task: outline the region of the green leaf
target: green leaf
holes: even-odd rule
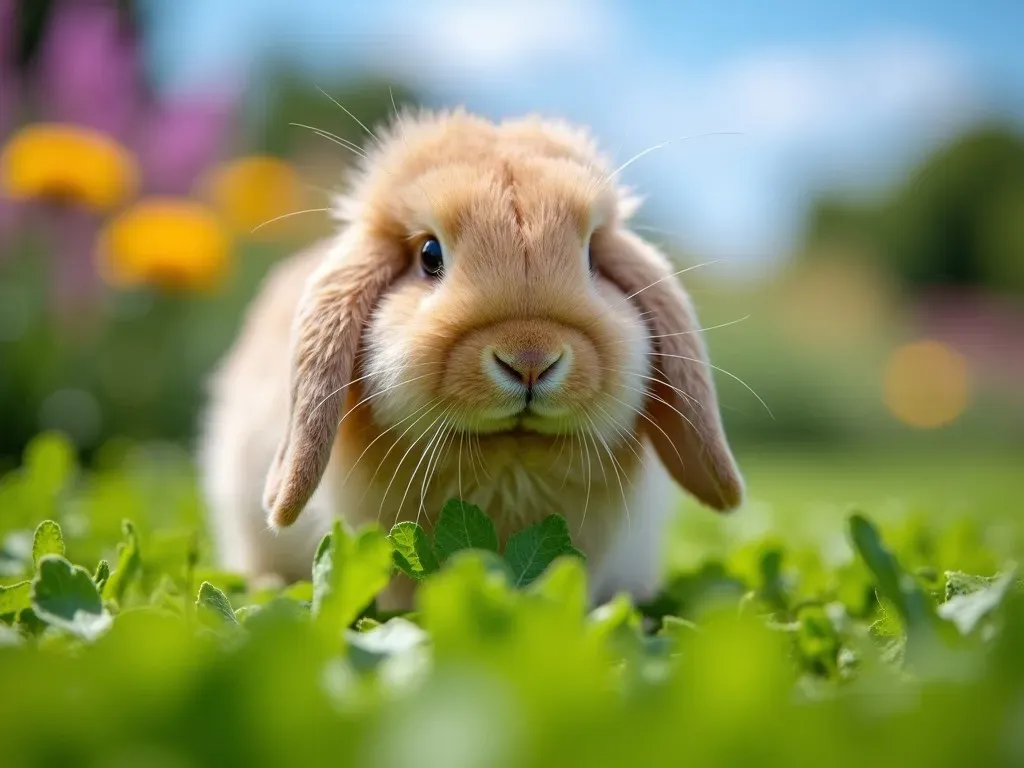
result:
[[[445,562],[454,552],[465,549],[481,549],[498,553],[498,543],[497,532],[493,522],[480,508],[457,499],[451,499],[443,507],[434,531],[434,547],[438,561]]]
[[[671,638],[673,640],[685,637],[691,633],[699,631],[697,625],[690,621],[674,615],[666,615],[661,618],[662,623],[657,633],[658,636]]]
[[[270,629],[276,631],[283,626],[292,625],[304,622],[309,619],[309,612],[304,606],[292,599],[279,596],[262,605],[256,605],[244,606],[236,611],[236,618],[245,625],[250,632],[257,633]]]
[[[9,586],[0,586],[0,616],[11,614],[15,615],[31,605],[31,582],[26,580]]]
[[[237,625],[238,621],[227,597],[222,591],[205,580],[200,587],[195,605],[198,610],[198,615],[210,617],[217,624],[224,624]]]
[[[294,583],[290,585],[282,591],[282,595],[295,601],[308,604],[312,601],[313,591],[313,586],[311,582],[303,580]]]
[[[374,526],[369,526],[353,536],[340,521],[336,521],[331,534],[324,537],[317,551],[313,566],[313,590],[312,613],[330,626],[342,627],[351,624],[389,582],[392,570],[391,546],[381,531]]]
[[[965,593],[957,594],[938,607],[938,612],[941,617],[952,622],[963,635],[968,635],[988,616],[1000,606],[1015,583],[1016,571],[1010,571],[995,579],[987,586]]]
[[[875,577],[878,600],[883,606],[888,603],[895,607],[903,622],[905,637],[890,646],[897,659],[902,653],[907,660],[927,665],[943,663],[935,652],[944,642],[948,646],[957,635],[941,621],[932,600],[912,575],[903,570],[895,556],[885,547],[875,527],[864,516],[854,515],[850,519],[850,531],[856,549]]]
[[[37,568],[42,557],[50,554],[63,557],[65,553],[65,546],[60,526],[53,520],[43,520],[36,529],[33,540],[33,563]]]
[[[894,556],[884,545],[875,527],[866,518],[854,514],[850,519],[850,528],[855,547],[875,577],[879,596],[888,600],[895,606],[906,623],[908,632],[928,626],[933,612],[927,596],[911,575],[903,570]]]
[[[194,571],[194,577],[201,582],[208,582],[226,594],[235,595],[245,594],[248,587],[247,580],[241,575],[231,572],[212,569],[199,568]]]
[[[413,579],[421,580],[437,570],[439,565],[427,533],[417,523],[409,521],[403,521],[393,527],[388,537],[394,549],[393,560],[396,566]]]
[[[784,612],[789,608],[782,571],[783,554],[779,549],[770,549],[762,554],[759,565],[761,578],[761,587],[759,595],[766,605],[775,611]]]
[[[111,600],[121,603],[128,586],[140,571],[141,560],[138,543],[138,538],[133,525],[130,521],[124,520],[121,526],[126,540],[119,547],[117,566],[107,579],[103,587],[102,596],[104,600]]]
[[[322,612],[324,602],[332,592],[335,578],[334,573],[334,552],[335,544],[341,536],[346,535],[339,521],[335,523],[332,533],[325,535],[322,539],[314,556],[312,568],[313,597],[310,609],[315,617]]]
[[[513,574],[506,560],[500,555],[490,550],[478,549],[466,549],[455,552],[446,563],[446,568],[450,568],[463,559],[472,559],[482,565],[488,577],[497,576],[507,585],[512,585]]]
[[[948,601],[959,595],[967,595],[991,587],[1000,577],[988,577],[969,574],[958,571],[946,571],[945,601]]]
[[[112,619],[104,607],[100,594],[89,572],[78,566],[74,566],[62,557],[55,555],[46,555],[40,560],[37,574],[32,583],[32,607],[37,617],[48,624],[65,630],[84,640],[94,640],[110,626]]]
[[[515,534],[509,538],[504,554],[513,574],[513,586],[521,587],[531,584],[558,556],[571,555],[583,558],[583,554],[573,546],[566,521],[560,515],[550,515],[539,523]]]
[[[617,593],[612,600],[594,609],[587,618],[590,632],[610,642],[616,640],[623,645],[630,646],[640,633],[642,626],[642,617],[634,607],[631,597],[625,593]]]
[[[240,624],[244,624],[255,615],[264,609],[265,605],[244,605],[235,610],[233,616],[236,622]]]
[[[30,478],[33,487],[48,495],[56,494],[67,483],[75,469],[75,450],[73,444],[64,434],[55,431],[42,433],[34,437],[26,447],[24,461],[26,471]]]
[[[98,590],[102,593],[105,585],[110,576],[110,569],[108,561],[104,559],[99,562],[95,572],[93,578]]]
[[[356,669],[365,670],[374,668],[390,657],[407,655],[426,644],[428,637],[425,631],[414,623],[402,618],[394,618],[385,623],[363,631],[346,631],[346,639],[348,646],[349,657]]]
[[[529,588],[530,592],[541,596],[557,604],[568,613],[581,618],[585,615],[587,608],[587,583],[585,569],[579,558],[573,557],[559,557]]]

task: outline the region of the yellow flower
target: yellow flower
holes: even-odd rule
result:
[[[901,346],[893,351],[885,372],[885,402],[891,412],[901,421],[916,428],[929,429],[944,426],[956,420],[966,408],[969,397],[969,380],[966,360],[957,352],[939,341],[923,340]]]
[[[207,194],[217,209],[236,231],[247,236],[270,237],[288,225],[289,218],[279,223],[272,220],[302,210],[305,195],[303,182],[291,165],[275,157],[256,155],[235,159],[214,170],[207,179]]]
[[[117,287],[130,287],[147,284],[174,290],[201,290],[215,287],[228,271],[231,246],[231,239],[220,220],[212,210],[203,204],[183,198],[153,197],[141,200],[108,223],[100,234],[97,252],[100,272],[108,282]]]
[[[0,189],[11,198],[24,200],[37,199],[80,204],[102,212],[110,211],[134,194],[138,177],[135,159],[131,153],[106,134],[78,126],[59,124],[33,124],[25,127],[13,135],[0,154]]]

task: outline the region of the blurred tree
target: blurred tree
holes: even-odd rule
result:
[[[808,221],[805,251],[816,256],[839,244],[869,251],[913,290],[938,285],[984,286],[1002,291],[1024,292],[1024,136],[1003,125],[986,125],[975,128],[932,154],[878,204],[855,203],[835,196],[823,196],[813,207]]]
[[[332,83],[316,84],[308,77],[283,64],[271,64],[262,80],[263,86],[251,105],[254,111],[262,112],[261,119],[251,121],[252,134],[250,138],[254,150],[282,156],[293,156],[312,142],[322,142],[330,148],[330,141],[299,125],[309,126],[334,135],[360,147],[373,140],[359,123],[374,131],[393,118],[395,108],[420,103],[412,91],[400,84],[372,75],[353,76]],[[339,157],[348,156],[346,150],[335,145]]]

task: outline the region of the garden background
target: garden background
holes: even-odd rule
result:
[[[727,8],[655,2],[389,3],[213,1],[0,0],[0,584],[16,584],[32,567],[33,530],[45,518],[60,521],[68,558],[89,567],[115,553],[127,517],[153,557],[151,580],[135,585],[149,601],[164,571],[179,588],[177,552],[240,605],[256,599],[246,587],[211,569],[192,458],[206,379],[238,329],[243,311],[271,264],[332,231],[326,210],[353,157],[309,125],[361,146],[372,129],[402,105],[465,106],[496,119],[534,110],[588,124],[619,163],[657,143],[672,142],[631,164],[624,178],[647,196],[639,228],[683,266],[708,263],[685,276],[705,327],[713,362],[735,376],[718,376],[725,422],[751,490],[746,508],[723,519],[680,499],[680,515],[665,543],[675,591],[669,612],[694,619],[693,593],[723,583],[764,593],[764,552],[783,551],[793,601],[773,605],[798,623],[796,594],[837,597],[858,549],[846,517],[856,509],[881,526],[904,566],[942,593],[947,570],[994,577],[1020,556],[1024,451],[1024,55],[1016,38],[1024,13],[1013,3],[837,3],[822,7],[769,2]],[[456,714],[507,746],[517,738],[488,707],[508,704],[456,674],[430,690]],[[273,649],[267,639],[246,659],[211,662],[206,683],[243,722],[238,682]],[[517,725],[533,735],[523,765],[570,743],[581,750],[609,713],[603,710],[560,742],[528,718]],[[782,671],[735,667],[750,713],[768,713]],[[975,691],[994,732],[1020,722],[1024,698],[1000,697],[985,683]],[[105,754],[95,725],[67,726],[68,755]],[[902,611],[843,597],[848,608],[873,627]],[[182,710],[164,734],[140,713],[141,745],[170,744]],[[269,685],[282,697],[294,672],[298,697],[308,671],[282,665]],[[362,694],[343,722],[380,717],[375,697]],[[876,743],[927,749],[896,726]],[[1024,755],[1020,740],[999,736],[990,756]],[[865,732],[821,721],[822,733],[856,742]],[[96,673],[84,690],[139,690]],[[695,657],[729,666],[737,657],[708,644]],[[576,708],[589,688],[568,682],[563,705]],[[137,671],[155,691],[164,684],[140,654]],[[755,714],[736,725],[774,745]],[[21,667],[41,675],[59,687],[58,672],[41,661]],[[719,755],[714,724],[733,721],[708,715],[708,755]],[[906,716],[938,728],[927,704]],[[733,684],[710,678],[689,683],[699,692]],[[522,638],[508,646],[555,663]],[[645,730],[652,745],[665,735],[654,715]],[[840,641],[832,662],[819,677],[839,677]],[[475,695],[486,703],[475,715],[459,702]],[[661,711],[687,713],[691,702],[675,699]],[[490,754],[484,737],[467,754]],[[228,724],[227,745],[246,729]]]

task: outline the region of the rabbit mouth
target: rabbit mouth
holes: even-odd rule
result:
[[[574,427],[569,412],[560,410],[554,411],[538,410],[532,404],[528,404],[516,412],[504,417],[490,420],[476,425],[475,431],[480,434],[527,435],[550,435],[563,434]]]

